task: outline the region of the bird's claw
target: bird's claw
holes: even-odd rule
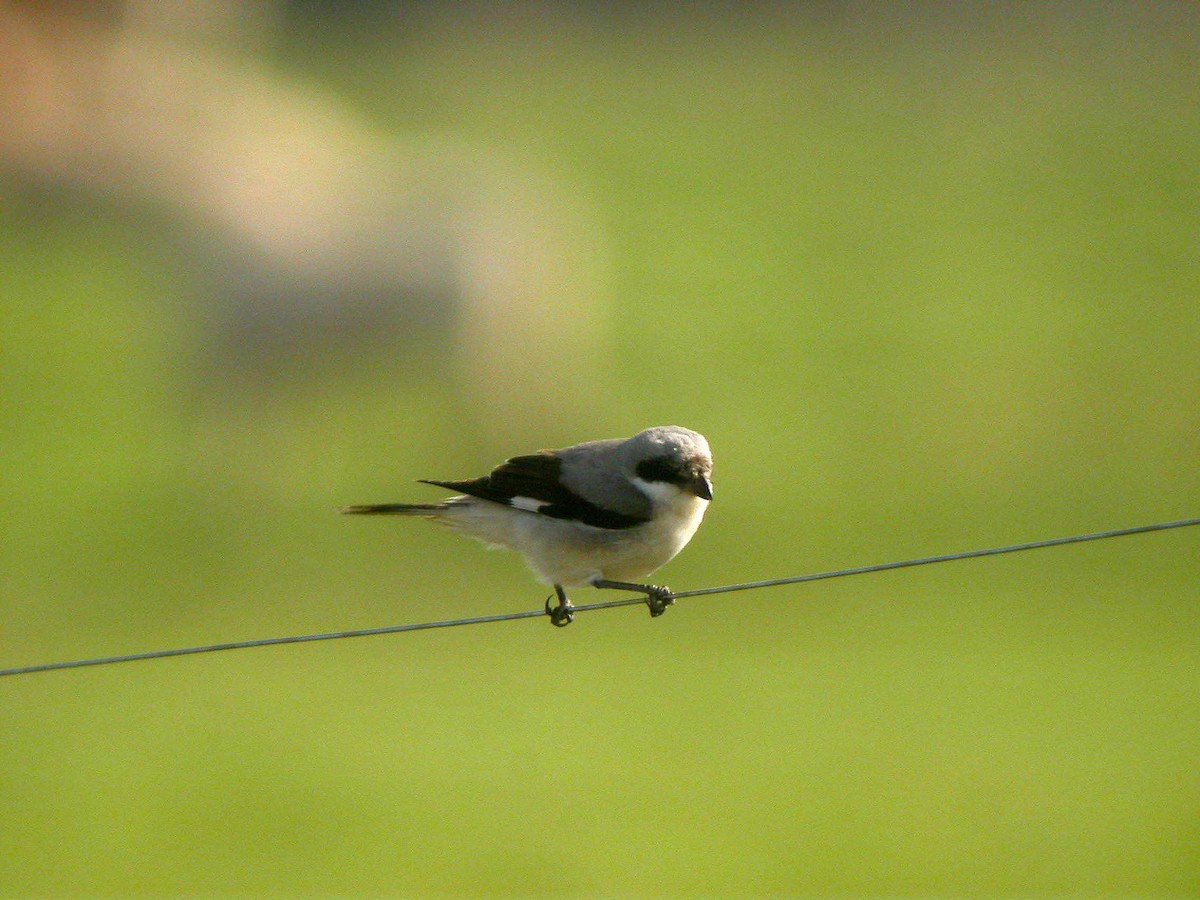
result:
[[[555,596],[548,597],[545,604],[545,611],[554,627],[564,627],[574,622],[574,608],[564,595],[558,594],[559,604],[551,608],[551,600],[555,599]]]
[[[650,612],[651,617],[657,617],[662,615],[670,605],[674,603],[674,596],[668,587],[648,586],[646,602]]]

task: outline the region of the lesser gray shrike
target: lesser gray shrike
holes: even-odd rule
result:
[[[346,514],[391,514],[429,518],[492,547],[503,547],[520,552],[539,579],[554,586],[559,605],[552,609],[548,598],[545,608],[554,625],[565,626],[573,620],[573,608],[563,588],[586,585],[646,593],[651,616],[660,616],[673,599],[668,588],[638,582],[671,560],[693,537],[713,496],[711,478],[713,463],[708,442],[702,435],[682,427],[666,426],[649,428],[626,440],[603,440],[511,458],[484,477],[460,481],[420,481],[460,493],[434,504],[385,504],[342,507]]]

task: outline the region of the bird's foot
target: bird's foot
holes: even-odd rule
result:
[[[674,597],[669,588],[660,586],[646,585],[647,596],[646,601],[651,617],[657,617],[662,615],[670,605],[674,604]]]
[[[555,627],[564,627],[572,623],[574,619],[574,608],[560,585],[554,585],[558,602],[557,606],[551,607],[551,601],[554,597],[547,598],[545,606],[546,613]]]
[[[594,587],[605,589],[616,589],[644,593],[652,617],[661,616],[674,601],[674,596],[669,588],[661,586],[615,581],[604,579],[597,579],[592,582]]]

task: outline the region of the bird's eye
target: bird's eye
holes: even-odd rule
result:
[[[676,462],[667,457],[657,457],[639,462],[636,468],[636,473],[638,477],[647,482],[664,482],[673,483],[681,480],[681,473]]]

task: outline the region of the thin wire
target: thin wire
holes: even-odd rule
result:
[[[887,571],[918,566],[1026,551],[1200,525],[1200,517],[1184,520],[1118,529],[1076,536],[1036,541],[989,549],[961,552],[813,574],[672,593],[675,598],[691,597],[735,591],[809,582],[849,576]]]
[[[0,669],[0,677],[48,671],[106,665],[111,664],[276,645],[293,644],[390,634],[547,616],[545,610],[536,610],[459,619],[317,634],[240,641],[177,649],[163,650],[65,662],[52,663],[5,669]]]
[[[318,634],[239,641],[187,648],[164,650],[4,669],[0,669],[0,677],[97,666],[240,649],[383,635],[542,617],[549,613],[544,609],[530,611]],[[769,580],[742,583],[672,593],[672,600],[676,599],[811,582],[947,562],[1007,554],[1200,525],[1200,517],[1176,521],[1118,529],[1082,535],[1023,543],[988,549],[954,553]],[[575,613],[645,604],[645,598],[639,597],[573,606]]]

